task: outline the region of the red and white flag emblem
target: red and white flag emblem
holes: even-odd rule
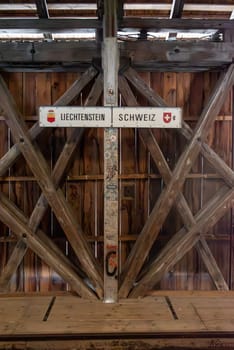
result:
[[[55,111],[53,110],[48,110],[47,116],[47,120],[50,124],[51,123],[55,122]]]
[[[164,112],[163,115],[163,121],[166,123],[170,123],[172,119],[172,113],[170,112]]]

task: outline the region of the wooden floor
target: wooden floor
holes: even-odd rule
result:
[[[61,340],[74,342],[74,340],[87,341],[113,340],[118,341],[133,341],[145,339],[148,344],[157,338],[157,344],[169,344],[173,339],[173,344],[183,345],[187,338],[186,348],[193,344],[195,339],[200,339],[200,344],[206,344],[209,349],[218,342],[226,348],[231,345],[234,350],[234,292],[167,292],[163,291],[142,299],[134,299],[122,300],[117,304],[105,304],[101,302],[86,301],[72,295],[22,296],[0,295],[0,348],[4,348],[3,344],[18,343],[23,341],[46,342],[52,342]],[[198,347],[196,342],[194,348]]]

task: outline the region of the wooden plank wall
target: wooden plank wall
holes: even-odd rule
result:
[[[137,130],[129,129],[120,129],[120,223],[119,227],[120,247],[120,270],[123,265],[137,235],[143,227],[151,209],[164,185],[159,173],[150,156],[140,141]],[[74,160],[63,186],[66,197],[73,207],[81,225],[89,240],[98,259],[103,261],[103,129],[86,129],[84,138],[79,146]],[[206,73],[141,73],[141,75],[150,86],[162,96],[169,105],[183,107],[184,118],[194,128],[207,98],[218,77],[218,72]],[[79,75],[75,73],[5,73],[4,77],[19,108],[30,127],[37,119],[37,110],[40,105],[52,105]],[[10,291],[43,291],[68,290],[69,288],[58,275],[29,250],[11,282]],[[0,179],[0,190],[6,194],[29,216],[41,192],[24,160],[20,158],[4,177]],[[155,288],[168,289],[214,289],[212,282],[196,250],[194,249],[166,274],[160,284]],[[195,214],[223,182],[207,162],[200,156],[193,168],[184,186],[184,194]],[[207,235],[209,245],[227,282],[231,286],[234,274],[231,263],[231,213],[228,213]],[[208,143],[231,167],[232,149],[231,94],[222,109],[214,127],[210,132]],[[159,130],[155,129],[154,133],[172,170],[186,144],[183,138],[174,131]],[[38,138],[38,142],[52,169],[70,130],[66,129],[53,129],[50,133],[46,132]],[[42,224],[43,230],[59,245],[61,249],[75,261],[74,255],[53,213],[48,209]],[[181,221],[175,209],[172,209],[149,256],[149,261],[165,244],[168,240],[181,226]],[[0,272],[3,268],[15,244],[14,234],[0,222]],[[5,124],[4,119],[0,117],[0,156],[3,156],[12,143],[9,131]],[[90,87],[73,103],[81,106],[84,102]],[[142,106],[147,105],[143,97],[136,96]]]

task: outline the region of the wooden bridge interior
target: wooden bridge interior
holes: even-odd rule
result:
[[[234,188],[233,153],[234,9],[234,0],[187,0],[135,1],[99,0],[95,1],[11,0],[0,2],[0,236],[0,349],[143,349],[234,348],[234,250],[233,213]],[[39,125],[39,106],[101,106],[154,107],[181,107],[183,116],[182,126],[178,129],[131,128],[46,128]]]

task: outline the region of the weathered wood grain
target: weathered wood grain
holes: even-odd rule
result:
[[[21,350],[27,348],[34,350],[42,350],[46,347],[52,350],[93,349],[113,350],[117,348],[125,350],[131,348],[132,350],[145,349],[149,350],[174,348],[179,349],[193,349],[228,348],[233,347],[233,323],[234,317],[233,308],[229,308],[233,301],[233,292],[210,292],[192,291],[186,292],[178,291],[170,292],[169,291],[154,292],[151,297],[125,300],[120,300],[119,304],[111,305],[93,301],[89,302],[71,296],[57,296],[46,322],[42,320],[51,301],[51,296],[34,296],[30,295],[20,296],[3,295],[0,299],[0,308],[3,316],[0,323],[1,335],[0,346],[3,350],[13,346],[15,350]],[[166,301],[170,302],[179,319],[174,319]],[[120,334],[122,324],[126,327]],[[20,339],[12,339],[17,336],[21,335]],[[128,337],[130,333],[132,340]],[[80,313],[81,318],[77,318]],[[49,339],[51,335],[55,337]]]
[[[172,266],[200,239],[199,232],[206,232],[216,224],[216,223],[233,204],[234,193],[233,189],[228,189],[224,185],[214,196],[198,213],[195,217],[196,222],[187,233],[184,228],[182,229],[172,238],[152,264],[146,273],[138,283],[137,285],[130,294],[131,297],[136,297],[140,295],[143,295],[157,283],[165,272]]]
[[[93,293],[90,290],[78,276],[70,267],[69,265],[65,265],[64,261],[60,261],[59,256],[44,243],[39,237],[35,236],[28,226],[25,222],[25,220],[21,220],[22,214],[17,207],[12,205],[10,201],[2,194],[0,194],[0,199],[1,203],[0,210],[0,216],[2,221],[16,233],[18,237],[23,239],[31,249],[39,255],[43,261],[44,261],[49,265],[63,277],[65,281],[67,281],[78,294],[84,297],[94,299],[95,297]]]
[[[141,138],[146,146],[149,150],[152,157],[166,185],[168,185],[172,177],[172,173],[155,138],[154,137],[151,130],[147,129],[140,129],[139,132]],[[228,287],[216,262],[204,238],[201,238],[201,242],[197,244],[198,251],[199,251],[217,289],[228,290]],[[184,226],[188,231],[196,222],[196,221],[182,193],[179,193],[177,197],[175,205],[177,210],[183,221]],[[122,77],[121,80],[120,90],[126,103],[130,106],[138,105],[134,95],[129,90],[127,81]]]
[[[35,0],[36,5],[37,9],[38,17],[41,18],[47,18],[47,19],[49,18],[49,14],[48,10],[47,1],[45,0]]]
[[[56,20],[50,19],[41,18],[40,21],[31,18],[17,19],[18,18],[10,19],[2,18],[0,22],[0,28],[3,30],[13,29],[17,29],[21,30],[28,29],[39,31],[43,33],[48,32],[64,32],[63,28],[66,28],[65,32],[66,31],[74,30],[79,29],[101,28],[102,24],[99,20],[95,19],[91,19],[80,18],[78,22],[76,19],[72,19],[64,18],[62,19],[56,18]],[[226,22],[222,25],[226,27]]]
[[[24,256],[27,248],[27,244],[22,240],[19,240],[16,244],[16,245],[11,255],[0,276],[0,291],[6,291],[10,280],[12,277],[14,271],[16,271]],[[14,270],[12,272],[12,266],[14,266]]]
[[[10,257],[8,262],[5,266],[2,275],[0,276],[1,286],[1,292],[6,291],[7,287],[7,283],[9,283],[10,275],[11,271],[13,273],[17,267],[14,267],[13,264],[17,265],[21,263],[20,258],[21,254],[25,253],[28,247],[27,242],[24,238],[20,236],[15,248]],[[65,256],[57,246],[57,245],[53,243],[51,239],[40,229],[36,230],[36,234],[39,238],[49,249],[51,251],[58,257],[60,264],[67,266],[75,272],[76,272],[80,275],[82,275],[80,270],[78,266],[76,266],[69,260]],[[15,204],[11,201],[5,196],[2,196],[2,201],[7,207],[10,213],[13,213],[13,215],[16,215],[20,222],[29,227],[29,220],[23,212],[19,210],[15,210],[16,208]],[[34,235],[35,233],[29,228]]]
[[[121,57],[131,59],[131,63],[133,67],[140,70],[157,71],[163,71],[168,70],[176,72],[181,71],[202,71],[214,68],[222,70],[224,65],[231,64],[234,50],[233,45],[229,42],[185,42],[139,41],[131,42],[132,41],[119,43]],[[44,42],[31,43],[21,42],[4,42],[0,43],[0,49],[1,53],[0,62],[0,67],[5,70],[32,71],[42,71],[43,69],[49,71],[74,71],[74,69],[84,71],[86,66],[92,64],[92,58],[101,58],[101,47],[93,41],[89,42],[71,42],[67,41],[61,42]],[[38,22],[43,21],[41,18]]]
[[[80,78],[73,83],[70,87],[54,104],[56,106],[63,106],[70,104],[74,98],[78,95],[87,84],[97,75],[97,71],[94,67],[90,67]],[[20,154],[19,146],[16,144],[0,159],[0,174],[3,175],[7,170],[15,161]],[[38,135],[46,129],[39,127],[39,123],[35,123],[29,131],[29,134],[32,140],[36,139]]]
[[[120,28],[145,28],[149,30],[151,29],[166,30],[170,29],[170,31],[173,29],[177,31],[181,30],[204,29],[232,29],[234,25],[232,21],[228,20],[206,19],[205,21],[202,19],[176,19],[178,18],[169,19],[159,18],[161,19],[153,18],[140,18],[135,17],[133,18],[124,18],[120,23]],[[0,26],[1,28],[1,23]]]
[[[166,188],[162,192],[151,213],[149,218],[139,236],[127,260],[123,274],[123,282],[120,288],[120,297],[127,296],[148,254],[153,243],[157,237],[158,233],[170,210],[176,198],[184,183],[186,177],[194,161],[198,155],[201,148],[200,142],[205,139],[213,122],[215,117],[219,111],[229,91],[233,84],[234,74],[233,64],[231,65],[224,76],[220,78],[211,96],[204,109],[188,146],[183,153],[178,161],[173,173],[172,179]]]
[[[229,290],[229,288],[224,278],[216,261],[213,255],[207,242],[204,238],[205,237],[200,237],[200,240],[197,242],[196,247],[198,251],[201,256],[204,263],[212,279],[217,290]]]
[[[69,136],[59,157],[56,163],[52,174],[55,186],[58,187],[71,160],[84,132],[84,129],[76,128],[72,132]],[[15,250],[12,254],[15,259],[10,259],[2,275],[0,280],[4,280],[6,287],[9,282],[10,278],[16,270],[25,254],[28,247],[25,244],[20,247],[16,246]],[[33,211],[28,222],[28,226],[35,234],[43,217],[46,211],[48,206],[48,202],[42,193]],[[96,104],[101,94],[102,90],[102,77],[101,73],[96,80],[94,84],[86,101],[86,105],[91,105]],[[46,239],[47,243],[50,248],[54,250],[57,254],[62,255],[53,243],[48,239]],[[96,291],[101,298],[102,293],[99,285]],[[16,257],[18,253],[18,260],[16,264]],[[46,238],[44,237],[44,241]]]
[[[80,226],[74,217],[71,209],[68,205],[64,196],[61,190],[57,190],[50,175],[48,167],[44,158],[37,147],[33,145],[28,135],[26,127],[18,112],[13,100],[6,87],[2,78],[0,83],[2,105],[5,112],[6,121],[11,129],[15,142],[19,143],[19,147],[25,158],[31,170],[37,179],[38,183],[47,199],[65,233],[70,241],[73,248],[80,260],[84,268],[91,279],[97,286],[102,284],[102,279],[95,260],[92,254],[89,246],[84,236]]]
[[[134,69],[129,68],[124,74],[129,82],[135,87],[140,94],[146,97],[149,102],[152,106],[157,106],[166,107],[167,105],[165,101],[152,89],[142,80]],[[201,151],[202,155],[206,158],[215,169],[218,173],[222,175],[226,183],[231,187],[233,186],[234,182],[234,173],[226,163],[204,142],[202,142]],[[182,124],[182,128],[177,131],[184,136],[187,140],[191,139],[193,133],[191,128],[187,123],[183,121]]]
[[[183,0],[173,0],[173,1],[170,14],[170,18],[181,18],[183,10],[184,4],[185,1]]]

